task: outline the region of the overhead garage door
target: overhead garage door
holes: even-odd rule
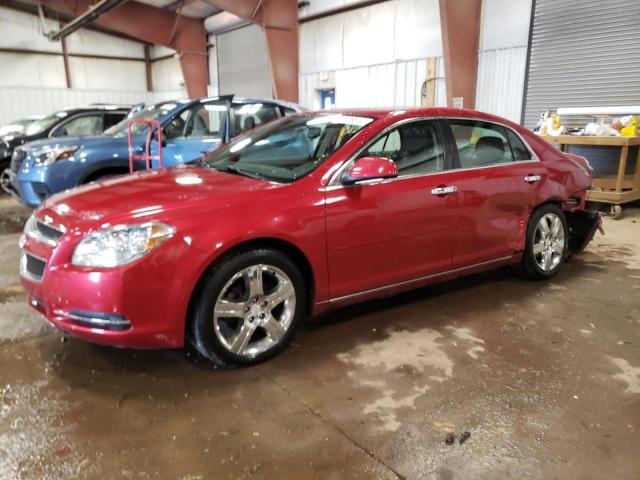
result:
[[[234,94],[245,97],[273,98],[273,91],[269,63],[264,34],[260,26],[252,25],[218,35],[217,40],[219,89],[220,94]]]
[[[640,105],[640,0],[535,0],[528,78],[525,96],[524,123],[527,127],[535,127],[541,111],[554,110],[558,107],[584,107],[595,106]],[[587,118],[574,119],[575,123],[584,124]]]

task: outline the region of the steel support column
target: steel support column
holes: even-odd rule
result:
[[[274,88],[274,94],[276,98],[294,102],[298,102],[298,74],[299,70],[298,47],[298,9],[297,0],[205,0],[210,4],[216,6],[233,14],[262,26],[265,36]]]
[[[481,10],[482,0],[439,0],[440,14],[444,56],[446,92],[447,91],[447,106],[455,106],[453,99],[462,99],[462,107],[467,108],[475,108],[475,99],[477,76],[478,54]]]
[[[99,16],[94,23],[113,31],[122,33],[148,43],[162,45],[176,50],[180,56],[180,61],[189,97],[203,97],[207,95],[208,73],[207,51],[206,47],[207,39],[202,20],[181,16],[169,10],[155,7],[133,1],[129,1],[118,7]],[[88,10],[92,4],[91,0],[42,0],[42,3],[55,10],[65,14],[77,16]]]

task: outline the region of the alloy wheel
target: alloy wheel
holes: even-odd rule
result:
[[[565,231],[563,222],[557,214],[549,212],[541,217],[536,227],[533,244],[533,254],[538,267],[545,272],[549,272],[555,269],[559,265],[562,260],[565,247]]]
[[[213,320],[215,334],[224,347],[232,354],[249,358],[254,357],[278,345],[287,332],[294,318],[296,307],[296,295],[292,280],[284,271],[272,265],[258,264],[239,270],[223,287],[214,305]]]

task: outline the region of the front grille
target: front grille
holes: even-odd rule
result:
[[[10,168],[13,173],[17,173],[19,170],[22,163],[26,157],[26,151],[21,148],[15,148],[11,159]]]
[[[21,259],[21,266],[20,264],[21,275],[25,277],[34,281],[42,281],[44,274],[46,265],[46,261],[27,252],[23,251]]]
[[[36,241],[47,244],[52,247],[56,246],[66,230],[63,226],[55,226],[36,218],[33,214],[28,220],[25,226],[24,232],[26,236]]]
[[[61,230],[43,222],[39,220],[36,220],[36,228],[40,235],[44,238],[50,240],[57,243],[57,242],[62,236],[64,232]]]

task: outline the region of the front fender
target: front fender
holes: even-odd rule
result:
[[[87,179],[91,178],[93,175],[102,170],[114,169],[115,168],[120,169],[120,168],[129,170],[129,162],[128,158],[113,158],[106,160],[102,160],[93,162],[82,171],[82,173],[78,179],[78,185],[82,184],[87,182]]]

